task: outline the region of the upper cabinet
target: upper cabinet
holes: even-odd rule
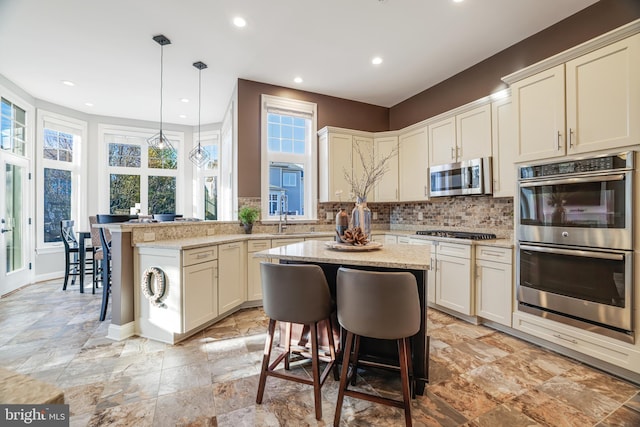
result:
[[[433,123],[428,126],[429,144],[429,161],[431,165],[437,165],[490,156],[491,152],[491,104],[486,104]]]
[[[398,155],[399,165],[399,201],[417,201],[428,200],[428,169],[429,165],[427,127],[415,128],[399,136],[399,151]]]
[[[374,147],[376,163],[386,157],[391,155],[387,163],[386,171],[381,180],[376,184],[375,191],[375,201],[380,202],[390,202],[399,200],[399,194],[398,187],[399,179],[398,136],[374,137]]]
[[[345,129],[325,127],[318,132],[319,138],[318,144],[319,158],[319,202],[334,202],[351,200],[354,196],[351,192],[351,187],[345,177],[345,172],[359,174],[362,170],[362,163],[355,147],[357,146],[366,159],[373,151],[373,137]],[[376,197],[372,193],[367,201],[372,201]]]
[[[515,194],[516,180],[516,171],[514,163],[516,156],[516,126],[511,97],[507,97],[491,103],[492,113],[492,161],[493,197],[513,197]]]
[[[637,119],[640,115],[640,34],[629,37],[523,79],[512,84],[512,94],[517,126],[517,161],[529,161],[599,150],[611,149],[636,144],[640,138],[640,123]]]

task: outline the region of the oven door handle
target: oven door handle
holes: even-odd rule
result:
[[[557,248],[553,247],[539,246],[524,245],[520,244],[520,249],[525,250],[530,250],[536,252],[541,252],[573,256],[577,256],[589,258],[605,259],[610,260],[620,261],[624,260],[624,255],[622,254],[599,252],[595,252],[579,250]]]
[[[534,187],[547,185],[570,184],[590,182],[617,181],[623,181],[625,178],[625,174],[616,174],[612,175],[587,176],[563,179],[553,179],[549,180],[537,181],[521,182],[519,187]]]

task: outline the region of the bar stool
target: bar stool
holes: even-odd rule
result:
[[[409,338],[420,331],[420,306],[416,280],[414,276],[407,272],[377,272],[357,270],[341,267],[337,274],[337,311],[339,323],[347,332],[334,422],[334,426],[339,426],[344,395],[356,398],[397,407],[404,409],[406,426],[411,426],[411,389],[409,381],[411,373],[411,351]],[[348,389],[349,385],[356,375],[360,337],[367,337],[388,340],[397,340],[403,400],[401,401]],[[349,373],[349,364],[354,365]]]
[[[335,362],[335,350],[331,325],[332,302],[329,288],[322,269],[316,265],[301,265],[261,263],[261,273],[264,311],[270,319],[259,381],[256,403],[261,405],[263,398],[267,376],[275,377],[310,385],[314,387],[315,415],[319,421],[322,417],[321,388]],[[285,370],[289,370],[291,352],[305,358],[311,358],[313,375],[312,380],[291,375],[274,369],[284,360]],[[291,350],[291,323],[302,324],[309,328],[311,336],[311,354],[309,355],[306,348]],[[269,365],[277,321],[288,323],[286,336],[284,340],[284,351]],[[318,322],[325,320],[328,335],[329,357],[319,355],[318,334]],[[320,375],[320,360],[329,362]]]
[[[75,285],[75,277],[81,275],[81,268],[80,263],[84,261],[86,266],[93,268],[93,257],[87,259],[86,254],[94,252],[92,248],[85,248],[85,253],[80,255],[80,245],[75,236],[74,226],[75,222],[72,220],[63,220],[60,222],[61,238],[63,242],[65,251],[65,274],[63,286],[63,290],[66,290],[70,276],[71,278],[71,284]],[[95,286],[93,291],[95,294]]]

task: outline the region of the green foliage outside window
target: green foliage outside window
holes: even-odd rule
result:
[[[130,208],[135,206],[136,203],[140,203],[140,175],[126,175],[110,174],[110,214],[130,214]]]
[[[176,202],[175,198],[176,192],[176,177],[152,176],[148,176],[148,182],[149,214],[176,213]]]

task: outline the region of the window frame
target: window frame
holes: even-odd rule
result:
[[[279,221],[279,215],[269,215],[270,196],[269,183],[269,171],[271,162],[301,163],[301,158],[305,177],[303,189],[305,214],[287,217],[290,222],[317,220],[317,190],[318,186],[317,167],[317,107],[316,103],[262,94],[261,99],[261,205],[263,222],[275,222]],[[307,136],[308,140],[304,155],[300,155],[288,153],[269,153],[268,146],[268,112],[280,114],[290,114],[294,116],[303,116],[310,119],[311,125]]]
[[[221,175],[221,171],[223,160],[221,154],[221,130],[213,130],[200,133],[199,142],[203,147],[217,145],[218,147],[218,166],[216,171],[209,169],[200,168],[193,164],[194,175],[195,179],[193,180],[194,184],[193,193],[195,198],[194,203],[194,216],[203,219],[205,218],[204,205],[204,189],[205,179],[213,176],[217,177],[218,190],[217,211],[217,217],[216,221],[220,221],[221,215],[220,197]],[[198,145],[194,133],[194,147]]]
[[[88,122],[61,114],[39,109],[37,111],[36,150],[38,162],[37,197],[38,214],[36,216],[36,230],[44,230],[44,212],[40,212],[44,209],[44,185],[45,169],[53,169],[69,171],[71,175],[71,205],[70,209],[71,215],[70,219],[75,221],[75,230],[85,229],[89,226],[87,212],[87,186],[82,184],[87,182],[87,166]],[[80,138],[77,144],[74,138],[73,157],[72,162],[49,159],[44,158],[44,131],[48,123],[60,126],[59,128],[52,127],[52,129],[60,131],[61,127],[72,129]],[[44,232],[38,232],[37,237],[37,249],[55,248],[62,247],[63,242],[44,242]]]
[[[148,176],[172,176],[176,178],[176,213],[184,214],[185,205],[184,200],[186,194],[183,190],[185,169],[184,164],[184,133],[175,131],[163,130],[163,134],[169,138],[177,152],[177,169],[167,169],[149,168],[148,163],[148,145],[146,139],[158,133],[158,129],[152,129],[105,124],[99,124],[98,129],[98,139],[100,147],[99,154],[99,163],[101,170],[99,182],[99,212],[110,213],[110,174],[140,175],[140,215],[148,215]],[[109,143],[105,140],[108,134],[142,139],[141,145],[141,168],[132,168],[109,165]]]

